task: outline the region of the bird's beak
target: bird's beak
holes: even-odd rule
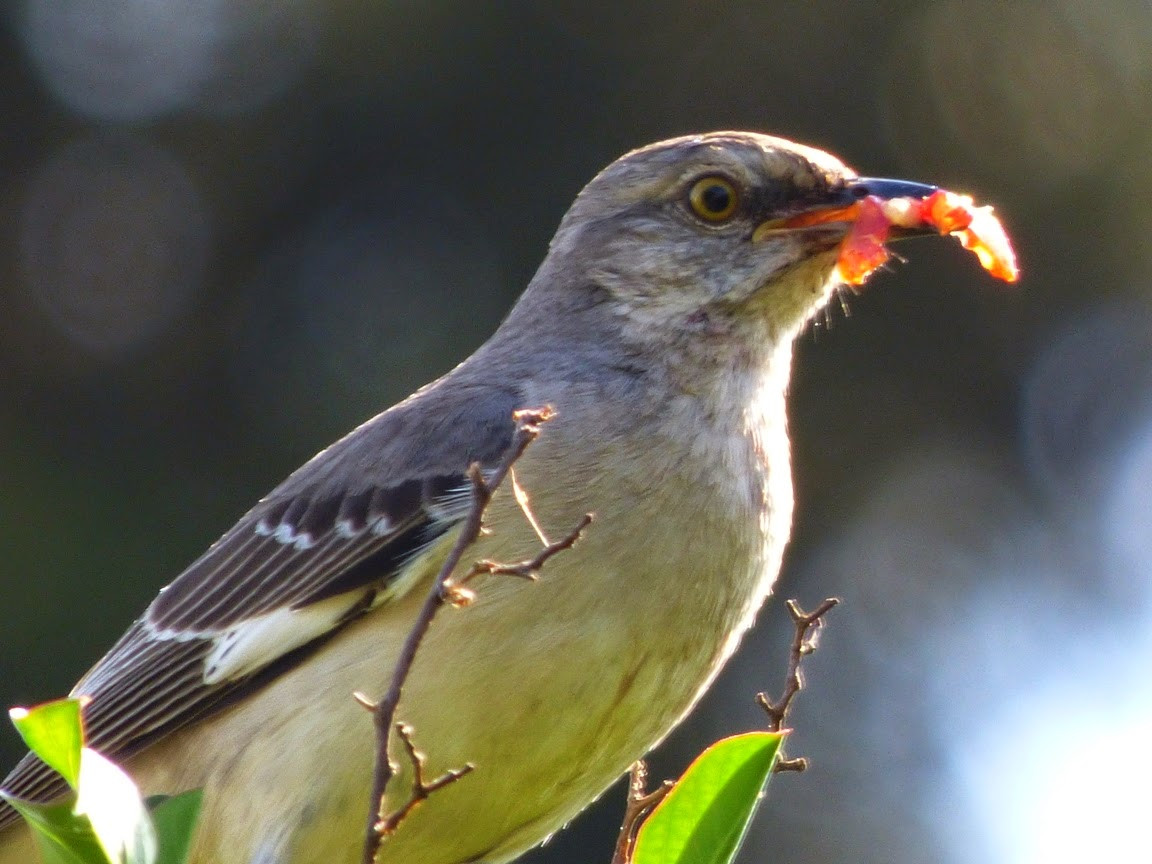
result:
[[[906,180],[862,177],[849,181],[841,192],[853,201],[872,196],[886,200],[904,197],[921,199],[925,198],[938,190],[937,186]]]
[[[831,228],[836,225],[844,226],[855,221],[858,211],[857,203],[868,196],[886,200],[901,198],[923,199],[937,191],[938,187],[913,181],[881,178],[862,177],[849,180],[831,195],[791,215],[762,223],[753,234],[753,240],[760,240],[780,232],[825,225]],[[938,233],[930,227],[906,229],[893,227],[893,238]]]

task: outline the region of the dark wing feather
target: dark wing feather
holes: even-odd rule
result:
[[[113,758],[125,758],[193,720],[217,710],[288,669],[347,622],[372,605],[379,592],[386,592],[406,561],[453,526],[461,513],[462,496],[449,494],[426,500],[406,484],[393,495],[379,489],[357,497],[377,505],[391,503],[392,530],[382,534],[372,531],[384,511],[358,505],[360,520],[338,529],[339,505],[330,506],[330,524],[308,523],[315,542],[298,549],[292,538],[300,537],[309,508],[274,506],[280,517],[274,528],[287,525],[292,531],[268,532],[268,518],[250,514],[174,581],[75,688],[72,694],[92,697],[84,712],[89,746]],[[230,629],[279,609],[298,609],[333,597],[343,597],[322,632],[269,658],[268,663],[240,676],[205,682],[211,658]],[[29,754],[3,782],[3,789],[21,797],[47,800],[67,790],[57,774]],[[467,488],[464,476],[414,484],[429,489]],[[14,812],[0,803],[0,830],[14,819]]]
[[[360,613],[389,597],[405,564],[464,517],[469,501],[468,465],[478,461],[485,468],[494,466],[510,444],[519,393],[470,376],[466,365],[343,438],[297,471],[164,589],[139,620],[76,686],[72,694],[92,697],[84,712],[89,745],[113,758],[124,758],[183,725],[219,709],[284,672]],[[45,801],[65,791],[59,776],[29,755],[0,785],[12,794]],[[295,612],[306,627],[277,626],[271,639],[244,639],[277,615],[296,625]],[[0,802],[0,830],[17,818],[11,808]]]
[[[361,584],[348,584],[347,571],[384,549],[418,535],[440,515],[454,519],[460,494],[438,501],[451,486],[466,491],[466,478],[457,477],[407,481],[391,488],[372,488],[334,493],[309,491],[289,497],[266,499],[162,591],[146,612],[146,621],[156,630],[188,634],[211,631],[285,607],[299,607],[332,594],[331,583],[338,578],[347,591],[382,580],[378,565],[363,573]]]

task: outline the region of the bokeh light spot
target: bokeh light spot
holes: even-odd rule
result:
[[[1058,508],[1084,507],[1086,501],[1095,501],[1111,478],[1110,466],[1118,448],[1123,447],[1152,408],[1152,311],[1143,303],[1132,301],[1086,309],[1066,324],[1062,331],[1053,335],[1039,355],[1025,384],[1021,416],[1027,461],[1034,480]]]
[[[925,6],[922,15],[911,19],[890,51],[883,108],[888,117],[888,131],[893,148],[909,161],[945,165],[961,163],[968,178],[974,170],[1001,181],[1005,178],[1042,188],[1096,169],[1119,150],[1130,131],[1140,125],[1137,94],[1145,92],[1135,81],[1121,79],[1114,62],[1094,50],[1097,43],[1082,41],[1055,10],[1038,5],[950,0]]]
[[[975,818],[971,835],[991,844],[991,853],[973,851],[972,844],[959,839],[961,861],[1013,864],[1079,864],[1086,861],[1135,861],[1134,851],[1146,847],[1147,778],[1152,772],[1152,697],[1140,668],[1150,657],[1138,650],[1143,662],[1123,664],[1118,655],[1094,657],[1085,667],[1056,662],[1060,672],[1054,679],[1020,689],[1001,712],[993,712],[980,735],[956,735],[957,779]]]
[[[1147,605],[1152,599],[1152,538],[1152,397],[1143,402],[1146,424],[1133,435],[1115,461],[1111,486],[1100,513],[1100,531],[1104,550],[1109,556],[1112,568],[1127,577],[1126,582],[1135,598],[1139,598]]]
[[[140,121],[186,109],[231,110],[257,106],[289,84],[315,51],[317,19],[308,0],[275,0],[264,2],[222,0],[25,0],[20,33],[27,51],[44,83],[60,101],[79,114],[116,121]]]
[[[156,336],[188,309],[203,286],[209,231],[207,211],[183,165],[166,153],[135,138],[117,135],[86,138],[67,146],[39,167],[31,179],[21,217],[21,270],[32,301],[56,331],[74,345],[97,355],[119,355]]]

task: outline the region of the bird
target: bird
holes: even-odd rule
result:
[[[591,179],[562,218],[538,271],[491,338],[455,368],[321,451],[262,499],[165,588],[72,692],[83,697],[90,746],[121,763],[146,794],[204,790],[191,864],[349,864],[360,860],[374,761],[372,719],[352,694],[382,692],[430,585],[470,510],[469,466],[492,472],[511,446],[517,411],[546,406],[555,414],[512,469],[524,499],[501,486],[485,513],[486,531],[467,554],[497,561],[529,558],[591,511],[597,518],[578,545],[549,561],[536,583],[496,576],[479,580],[469,608],[444,608],[420,644],[396,715],[411,727],[432,775],[471,763],[476,769],[416,808],[378,852],[382,864],[504,864],[557,832],[675,727],[695,705],[753,623],[779,572],[794,516],[786,399],[796,338],[841,287],[835,264],[848,221],[793,218],[842,208],[865,197],[925,196],[934,186],[860,176],[829,152],[755,132],[721,131],[665,140],[624,154]],[[45,801],[62,793],[60,779],[29,755],[0,784],[9,793]],[[32,861],[28,834],[8,807],[0,811],[0,864]],[[389,801],[404,801],[412,773],[394,752],[400,771],[388,788]]]

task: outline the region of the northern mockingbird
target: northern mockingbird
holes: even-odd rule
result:
[[[598,515],[584,542],[549,563],[538,585],[495,577],[482,583],[472,608],[443,610],[426,638],[406,686],[398,716],[412,725],[432,773],[474,762],[477,771],[436,794],[384,842],[380,860],[408,864],[504,863],[561,828],[685,716],[732,653],[773,585],[789,533],[793,507],[785,402],[794,338],[836,290],[837,248],[849,226],[836,220],[789,229],[788,216],[847,205],[864,196],[925,195],[931,187],[863,179],[827,153],[756,133],[721,132],[661,142],[627,154],[600,172],[574,200],[529,287],[490,340],[459,366],[318,454],[267,496],[164,590],[73,692],[92,697],[86,711],[91,746],[122,761],[147,794],[205,789],[194,864],[352,864],[360,856],[374,746],[370,717],[351,694],[382,692],[417,608],[468,506],[466,468],[496,464],[509,446],[516,409],[551,405],[557,414],[514,469],[545,534],[562,535],[588,510]],[[500,491],[486,515],[490,531],[468,555],[506,561],[532,557],[541,541],[509,491]],[[15,794],[49,798],[62,788],[47,769],[27,758],[3,782]],[[28,864],[28,840],[8,811],[0,815],[0,863]],[[402,802],[411,779],[401,771],[389,791]]]

